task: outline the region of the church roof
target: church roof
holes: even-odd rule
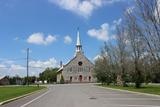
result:
[[[64,65],[64,67],[68,65],[75,59],[76,59],[77,56],[75,56],[75,57],[71,59],[68,63]],[[86,56],[82,54],[88,62],[89,62],[93,65],[94,65]]]

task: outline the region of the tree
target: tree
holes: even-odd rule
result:
[[[127,46],[127,37],[125,29],[125,25],[124,27],[122,23],[121,25],[117,25],[117,30],[116,28],[117,32],[117,40],[116,38],[117,42],[116,40],[117,44],[117,50],[116,54],[118,58],[117,58],[119,69],[120,67],[119,72],[118,74],[121,79],[122,83],[123,86],[127,86],[128,79],[127,74],[128,74],[127,69],[127,63],[126,65],[128,55]]]
[[[44,70],[45,71],[39,74],[39,79],[43,81],[46,80],[50,83],[56,82],[57,74],[57,72],[58,68],[47,68]]]
[[[114,67],[115,69],[113,62],[113,55],[110,48],[108,44],[105,43],[103,48],[101,49],[101,53],[100,58],[98,58],[95,62],[95,69],[94,67],[95,74],[96,78],[97,76],[98,81],[102,83],[103,84],[107,83],[108,86],[109,84],[116,81],[115,78],[116,80],[116,76],[114,70],[115,72]]]
[[[97,78],[100,82],[109,84],[112,83],[116,84],[115,83],[116,78],[121,81],[122,85],[125,86],[127,85],[127,82],[133,82],[137,88],[140,88],[143,82],[147,83],[152,82],[160,82],[160,0],[135,0],[136,6],[132,9],[128,9],[126,10],[124,15],[123,20],[120,24],[117,25],[117,29],[116,40],[112,41],[107,41],[101,50],[101,54],[99,59],[95,61],[95,73]]]
[[[149,56],[151,60],[150,66],[150,71],[153,71],[151,75],[152,75],[153,80],[155,83],[155,79],[158,82],[160,82],[159,76],[160,74],[160,0],[137,0],[136,3],[137,4],[136,7],[137,7],[136,12],[137,10],[135,17],[140,20],[142,21],[136,24],[140,25],[138,26],[141,27],[142,35],[145,40],[147,48],[147,51],[150,56]]]
[[[132,58],[134,66],[133,77],[135,78],[133,78],[137,89],[138,88],[140,87],[142,82],[143,82],[143,74],[142,63],[143,63],[142,61],[145,50],[145,43],[143,38],[141,29],[138,25],[137,23],[138,23],[136,18],[132,13],[128,12],[126,14],[126,28],[127,38],[129,42],[130,51],[130,55]]]

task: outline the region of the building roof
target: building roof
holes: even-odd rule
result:
[[[0,80],[4,78],[5,78],[5,76],[1,76],[0,79]]]

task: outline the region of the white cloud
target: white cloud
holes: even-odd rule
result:
[[[122,22],[122,18],[117,19],[119,20],[114,20],[113,23],[112,27],[111,25],[111,30],[115,31],[116,30],[116,26],[121,24]]]
[[[93,61],[95,61],[102,58],[102,56],[100,55],[96,55],[93,59]]]
[[[0,64],[0,68],[6,68],[6,65],[2,64]]]
[[[93,29],[95,28],[88,30],[87,34],[92,37],[99,39],[97,40],[101,40],[105,41],[109,40],[109,24],[107,23],[105,23],[101,25],[100,28],[101,29]]]
[[[50,59],[43,61],[40,60],[36,61],[30,61],[29,64],[29,75],[31,76],[35,75],[33,76],[38,76],[39,74],[40,73],[46,69],[44,68],[50,67],[54,67],[52,68],[57,67],[58,67],[58,64],[56,59],[54,58],[50,58]],[[26,66],[18,64],[17,64],[14,62],[10,63],[2,62],[0,64],[0,76],[4,76],[6,75],[13,76],[17,75],[22,76],[26,76]]]
[[[48,35],[46,38],[43,33],[34,33],[28,37],[27,42],[33,44],[42,45],[46,45],[50,44],[55,41],[56,41],[56,36]]]
[[[120,2],[129,1],[127,0],[48,0],[49,2],[57,5],[61,8],[72,12],[80,16],[84,16],[82,17],[87,18],[91,16],[94,10],[96,10],[96,9],[101,7],[107,4],[112,4],[116,2]]]
[[[99,7],[100,7],[104,4],[104,0],[49,0],[49,2],[53,3],[64,9],[72,12],[79,15],[85,17],[83,18],[88,18],[93,12],[93,11]]]
[[[16,38],[12,39],[16,41],[19,40],[19,37],[15,37]]]
[[[37,60],[39,61],[31,61],[29,62],[30,70],[30,74],[33,75],[37,75],[43,71],[48,67],[53,67],[51,68],[58,67],[58,64],[56,59],[55,58],[51,58],[45,61]]]
[[[120,25],[122,21],[122,18],[117,19],[119,20],[115,20],[114,19],[113,24],[118,25]]]
[[[121,24],[122,23],[122,19],[120,17],[118,20],[114,20],[110,26],[108,23],[106,23],[102,24],[99,29],[93,28],[88,30],[87,33],[90,37],[93,37],[99,40],[105,41],[112,40],[116,40],[117,35],[115,34],[116,28],[116,26]]]
[[[131,14],[135,8],[134,6],[130,6],[132,7],[128,7],[125,12],[128,14]]]
[[[26,68],[20,65],[16,64],[12,64],[9,69],[9,70],[14,72],[15,71],[26,70]]]
[[[50,58],[49,60],[43,61],[40,60],[36,61],[30,61],[29,63],[29,67],[30,65],[32,69],[32,67],[35,68],[44,68],[44,69],[48,67],[57,67],[58,65],[57,60],[54,58]]]
[[[70,44],[72,42],[72,38],[68,35],[64,37],[64,43],[66,44]]]

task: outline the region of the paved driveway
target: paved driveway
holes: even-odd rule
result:
[[[45,92],[37,93],[33,95],[18,100],[2,106],[3,107],[160,107],[160,97],[149,96],[137,94],[126,92],[111,90],[110,89],[98,88],[98,87],[91,84],[66,84],[62,85],[55,85],[49,86],[49,90]]]

